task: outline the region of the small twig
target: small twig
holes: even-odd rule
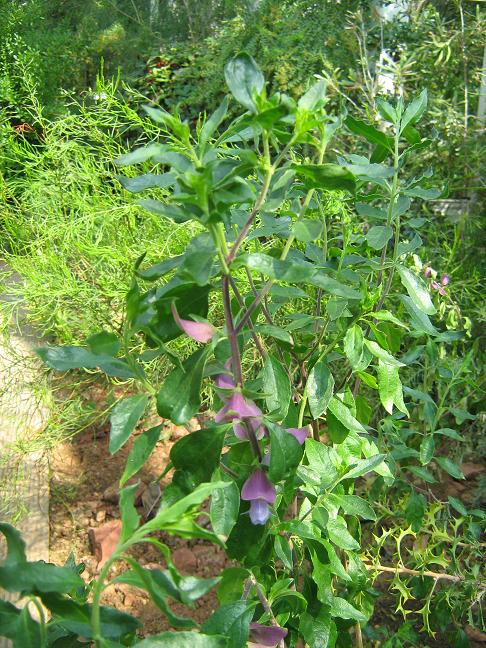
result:
[[[237,473],[227,466],[221,462],[220,465],[220,467],[222,471],[236,479],[240,478],[239,477],[238,473]]]
[[[437,580],[442,579],[456,582],[460,582],[464,580],[463,576],[454,575],[428,571],[420,571],[411,569],[404,567],[395,567],[363,563],[364,565],[369,571],[374,571],[398,574],[404,574],[414,576],[429,577]]]

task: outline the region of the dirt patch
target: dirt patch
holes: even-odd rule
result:
[[[107,425],[99,430],[89,430],[57,446],[51,457],[50,544],[50,561],[62,565],[73,552],[76,562],[85,563],[85,570],[82,576],[87,583],[99,574],[98,561],[92,553],[89,540],[89,530],[100,528],[107,523],[120,517],[116,497],[119,478],[136,435],[114,456],[110,455],[108,449],[109,430]],[[219,575],[223,569],[231,564],[221,548],[200,540],[188,541],[164,534],[159,534],[159,538],[170,547],[175,564],[182,573],[207,578]],[[134,615],[142,622],[142,635],[153,634],[170,628],[164,616],[152,603],[143,591],[120,584],[108,585],[101,602]],[[164,428],[161,438],[150,458],[138,476],[142,483],[147,487],[159,478],[167,466],[172,445],[190,431],[169,424]],[[194,610],[180,604],[171,605],[174,612],[181,616],[190,616],[200,624],[217,608],[216,592],[212,591],[196,602]],[[166,568],[159,551],[148,543],[134,548],[133,554],[143,566],[150,568]],[[127,569],[121,562],[114,565],[110,573],[111,578]],[[139,511],[141,515],[147,506],[147,498],[139,497]],[[170,473],[161,480],[162,489],[170,480]],[[197,421],[192,421],[192,428],[196,429]]]

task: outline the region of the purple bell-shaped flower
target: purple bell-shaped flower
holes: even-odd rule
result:
[[[274,505],[276,497],[276,491],[274,486],[269,480],[263,470],[257,469],[246,481],[243,486],[241,492],[241,500],[250,501],[250,518],[253,524],[258,525],[262,525],[266,523],[270,515],[269,505]]]
[[[286,636],[288,632],[286,629],[276,625],[274,626],[267,626],[257,623],[250,623],[250,641],[255,642],[258,646],[262,646],[276,648],[279,644]]]

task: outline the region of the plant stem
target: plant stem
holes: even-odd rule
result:
[[[241,245],[248,234],[251,228],[257,213],[265,201],[271,181],[276,169],[275,165],[271,164],[268,136],[268,134],[264,131],[262,136],[263,140],[265,163],[267,168],[261,191],[254,205],[249,217],[243,227],[240,231],[231,249],[226,256],[226,262],[228,266],[232,263]]]
[[[118,553],[116,550],[110,557],[105,564],[96,580],[93,590],[93,597],[91,615],[91,623],[93,634],[94,643],[96,648],[101,648],[101,642],[103,638],[101,634],[100,605],[100,600],[102,592],[104,588],[104,582],[112,564],[118,557]]]
[[[47,648],[47,637],[46,620],[43,606],[42,605],[35,596],[31,595],[29,599],[34,605],[38,611],[40,622],[40,639],[41,641],[40,648]]]
[[[239,333],[242,329],[254,311],[268,293],[274,283],[274,280],[268,280],[260,291],[255,299],[244,314],[236,327],[236,332]],[[298,220],[302,219],[315,192],[315,188],[311,188],[307,193],[300,211]],[[291,233],[288,238],[280,256],[280,260],[285,260],[295,239],[295,235]],[[322,164],[325,152],[326,146],[325,140],[322,140],[318,157],[317,164]]]
[[[227,330],[230,343],[232,359],[232,369],[236,384],[242,386],[243,386],[243,380],[240,354],[238,345],[237,334],[235,330],[231,308],[229,285],[230,280],[229,275],[224,275],[222,279],[223,303]]]
[[[265,360],[266,354],[263,344],[260,338],[256,332],[253,325],[251,318],[248,323],[253,338],[256,346],[263,360]],[[243,299],[233,278],[229,274],[230,283],[234,294],[241,308],[244,309],[245,305]]]
[[[456,582],[460,582],[464,580],[463,576],[454,575],[429,571],[420,571],[403,567],[398,567],[369,564],[363,563],[367,570],[372,571],[400,574],[415,576],[429,577],[437,580],[442,579]]]

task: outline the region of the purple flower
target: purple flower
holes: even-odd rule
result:
[[[309,430],[307,425],[306,427],[298,428],[287,428],[287,432],[288,432],[293,435],[300,444],[303,445],[308,435]]]
[[[247,418],[261,418],[262,414],[261,410],[256,405],[253,401],[245,398],[240,392],[235,391],[228,399],[222,409],[217,412],[215,419],[216,423],[230,422]]]
[[[258,525],[262,525],[266,523],[270,515],[269,505],[274,504],[276,497],[276,491],[274,486],[268,479],[264,471],[258,468],[246,481],[243,486],[241,492],[241,500],[250,501],[250,518],[253,524]]]
[[[277,626],[267,626],[257,623],[250,623],[250,640],[256,642],[262,646],[277,648],[275,647],[285,638],[288,632],[287,629]]]
[[[231,370],[231,358],[225,362],[224,367],[227,371],[227,373],[218,374],[214,379],[216,386],[221,389],[235,389],[236,387]]]
[[[431,277],[432,273],[432,269],[431,266],[426,266],[424,269],[424,276],[427,278]]]
[[[449,277],[447,274],[443,274],[441,279],[441,283],[444,287],[445,286],[449,284]]]
[[[196,322],[189,320],[181,319],[173,302],[171,305],[171,310],[176,324],[181,329],[190,337],[198,342],[205,343],[210,341],[216,332],[216,329],[210,323]]]
[[[246,426],[250,426],[254,433],[257,439],[261,439],[264,435],[264,428],[261,423],[257,418],[247,418],[244,422],[237,420],[233,420],[233,429],[235,434],[239,439],[244,440],[248,440],[248,430]]]
[[[439,284],[435,281],[434,280],[431,284],[431,286],[434,290],[438,290],[439,288]]]

